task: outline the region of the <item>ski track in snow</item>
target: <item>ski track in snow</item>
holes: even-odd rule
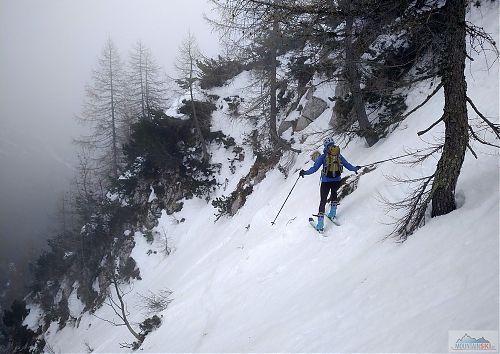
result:
[[[316,209],[319,202],[318,173],[300,180],[274,226],[270,224],[295,181],[294,171],[311,164],[309,151],[299,155],[288,179],[276,170],[269,172],[233,218],[223,217],[215,224],[214,208],[200,199],[187,200],[176,218],[185,218],[187,222],[176,224],[164,213],[159,221],[158,230],[166,230],[174,251],[166,258],[160,251],[161,243],[147,244],[140,232],[135,233],[136,245],[131,256],[137,261],[143,280],[135,282],[127,301],[134,304],[134,294],[171,288],[173,301],[162,314],[162,326],[148,335],[141,348],[144,352],[448,352],[448,330],[498,330],[498,151],[474,143],[479,156],[477,161],[468,152],[457,186],[459,209],[447,215],[430,220],[402,245],[384,237],[391,231],[390,219],[377,199],[378,194],[395,200],[405,195],[408,187],[392,185],[384,176],[391,175],[423,176],[434,172],[436,161],[429,161],[421,168],[413,169],[387,162],[360,178],[357,190],[343,200],[338,211],[342,226],[328,225],[327,237],[318,236],[307,223],[307,219]],[[440,116],[443,109],[442,92],[400,125],[393,133],[368,150],[360,139],[354,141],[342,152],[349,162],[360,165],[404,153],[404,148],[420,148],[444,133],[441,124],[419,139],[415,132],[426,128]],[[112,326],[84,313],[78,327],[68,326],[58,332],[56,322],[51,325],[46,337],[57,352],[82,352],[86,341],[98,352],[126,352],[118,343],[134,341],[125,328]],[[498,117],[498,62],[487,72],[483,56],[472,53],[476,60],[467,66],[468,94],[487,117]],[[224,165],[219,182],[229,179],[227,191],[217,191],[215,196],[228,195],[250,168],[255,159],[250,149],[245,146],[245,160],[238,165],[234,176],[228,170],[225,149],[212,147],[214,159]],[[483,5],[468,16],[476,24],[486,26],[498,42],[498,3]],[[234,136],[238,144],[251,127],[231,120],[221,111],[215,111],[213,128]],[[248,72],[244,72],[227,86],[212,91],[222,97],[238,94],[250,79]],[[422,101],[430,90],[427,82],[413,88],[406,101],[410,109]],[[306,129],[306,133],[327,128],[331,107]],[[41,313],[35,308],[25,322],[33,328]],[[112,311],[104,306],[96,312],[99,317],[112,318]],[[131,320],[139,322],[145,318],[138,310],[131,310]],[[79,310],[78,299],[71,295],[72,312]],[[145,255],[149,249],[158,250],[157,254]],[[315,142],[308,139],[303,148]],[[469,117],[475,117],[475,113],[469,109]]]

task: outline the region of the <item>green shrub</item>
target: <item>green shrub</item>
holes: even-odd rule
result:
[[[202,89],[209,89],[215,87],[221,87],[230,79],[241,73],[244,69],[244,65],[237,61],[231,60],[218,56],[217,60],[211,58],[196,62],[198,67],[202,73],[199,84]]]

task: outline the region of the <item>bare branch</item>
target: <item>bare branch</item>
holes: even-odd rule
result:
[[[478,159],[478,157],[474,150],[472,148],[469,143],[467,143],[467,147],[471,152],[476,159]]]
[[[500,129],[499,125],[497,125],[488,120],[477,108],[474,104],[472,100],[468,97],[467,96],[467,101],[482,120],[490,127],[497,137],[498,138],[500,139]]]
[[[94,314],[91,314],[95,317],[101,320],[111,324],[114,326],[125,326],[125,324],[123,323],[117,323],[113,321],[100,317]]]
[[[419,109],[427,103],[443,86],[443,84],[441,83],[437,85],[437,86],[432,93],[427,96],[425,100],[413,109],[406,113],[407,114],[402,115],[401,120],[406,118],[413,113]]]
[[[427,148],[420,150],[412,151],[404,149],[409,153],[406,155],[412,157],[408,160],[406,160],[395,162],[398,164],[408,165],[412,167],[422,164],[425,160],[432,156],[436,153],[442,150],[444,143],[434,144]],[[409,180],[409,182],[414,182],[413,180]]]
[[[430,126],[427,129],[417,132],[417,135],[420,136],[431,130],[431,129],[442,121],[443,121],[444,117],[444,114],[440,119],[435,122]]]
[[[408,196],[401,200],[394,202],[389,201],[381,196],[381,198],[384,204],[386,204],[389,210],[404,210],[404,215],[396,219],[395,223],[395,228],[389,236],[393,236],[398,237],[399,241],[403,242],[420,227],[422,226],[425,221],[425,216],[426,210],[432,198],[432,191],[429,186],[434,177],[434,173],[433,175],[410,180],[399,179],[393,178],[401,183],[408,183],[417,184]]]
[[[492,146],[493,147],[500,148],[500,146],[498,145],[493,144],[486,141],[478,136],[470,125],[468,126],[470,131],[473,138],[479,142],[484,145]]]

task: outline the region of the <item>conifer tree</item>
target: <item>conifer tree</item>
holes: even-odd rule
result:
[[[132,114],[136,117],[146,118],[151,119],[151,110],[161,110],[165,105],[165,96],[166,92],[165,85],[165,81],[162,77],[160,66],[155,61],[149,49],[139,40],[130,55],[128,75],[129,107],[132,111]]]
[[[442,69],[442,80],[444,91],[445,101],[443,119],[445,126],[445,141],[442,154],[437,166],[431,192],[432,196],[432,217],[446,214],[456,209],[455,196],[455,190],[457,182],[464,159],[469,138],[468,127],[467,102],[467,86],[465,78],[466,40],[466,24],[465,20],[466,0],[448,0],[444,7],[446,17],[445,30],[445,54],[444,65]]]
[[[122,140],[121,133],[125,112],[124,72],[117,49],[111,39],[108,39],[97,62],[97,66],[92,72],[92,81],[86,88],[86,96],[80,121],[90,129],[89,135],[83,137],[76,142],[87,146],[96,152],[95,158],[101,171],[109,177],[117,178],[119,170],[119,160],[121,153],[120,147]]]

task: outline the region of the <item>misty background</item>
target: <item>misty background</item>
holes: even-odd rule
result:
[[[179,46],[189,31],[193,33],[203,54],[209,57],[217,55],[219,48],[217,37],[203,18],[203,14],[209,14],[211,8],[206,0],[94,0],[76,1],[54,0],[0,0],[0,294],[7,277],[15,273],[15,279],[10,288],[21,287],[29,275],[28,266],[44,248],[56,221],[56,204],[68,188],[75,171],[77,147],[71,142],[84,132],[75,119],[81,110],[85,88],[106,40],[110,37],[119,48],[122,61],[126,62],[134,44],[140,39],[169,76],[174,74],[174,64]]]

